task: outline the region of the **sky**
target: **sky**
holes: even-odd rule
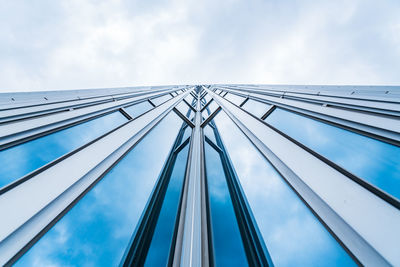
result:
[[[74,0],[64,1],[42,0],[0,0],[0,92],[94,88],[149,85],[231,83],[293,84],[319,84],[400,85],[400,0],[339,0],[335,1],[289,0],[202,0],[159,0],[137,1],[119,0]]]

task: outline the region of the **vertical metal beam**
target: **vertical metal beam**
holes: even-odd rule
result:
[[[204,167],[203,158],[203,135],[201,125],[201,106],[199,94],[196,95],[197,101],[195,118],[194,120],[195,126],[193,129],[190,148],[188,170],[186,180],[185,191],[182,211],[181,216],[181,221],[178,230],[178,237],[173,266],[208,266],[208,249],[205,201]]]

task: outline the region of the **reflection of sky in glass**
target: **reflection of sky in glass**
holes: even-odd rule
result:
[[[305,117],[280,109],[276,109],[267,117],[265,121],[318,153],[379,188],[400,199],[400,148],[371,138],[367,137],[336,127]]]
[[[214,101],[212,101],[205,110],[203,110],[202,114],[205,119],[210,115],[218,108],[218,104]]]
[[[113,266],[118,265],[129,242],[161,170],[179,130],[181,121],[174,113],[171,113],[141,141],[90,191],[16,263],[20,266]]]
[[[184,131],[184,132],[181,142],[182,144],[185,140],[186,141],[187,138],[191,136],[192,130],[193,129],[189,126],[187,126]]]
[[[24,143],[7,149],[0,152],[0,188],[19,178],[50,162],[100,136],[122,124],[128,120],[119,112],[115,112],[77,125]]]
[[[245,99],[246,98],[230,93],[229,93],[224,97],[233,103],[237,105],[240,105]]]
[[[188,155],[189,145],[187,145],[178,153],[176,160],[171,176],[156,226],[145,262],[145,266],[167,266],[174,230],[176,220],[178,212],[179,202],[184,180],[187,159]]]
[[[189,109],[189,107],[185,102],[181,101],[176,107],[181,113],[190,119],[190,113],[187,112],[191,111]]]
[[[135,118],[153,108],[153,106],[147,101],[146,101],[139,103],[125,108],[125,109],[132,118]]]
[[[184,98],[189,104],[193,104],[192,103],[194,99],[194,97],[190,94],[189,94]]]
[[[206,93],[208,94],[204,97],[206,103],[208,103],[211,99],[211,98],[210,94]]]
[[[168,94],[167,94],[163,96],[161,96],[150,100],[154,103],[157,106],[172,98],[172,96]]]
[[[281,177],[228,117],[224,112],[220,112],[215,119],[219,131],[239,178],[240,182],[265,243],[273,261],[276,266],[343,266],[354,265],[352,259],[322,225],[307,207],[284,181]]]
[[[243,109],[254,115],[259,118],[261,118],[266,112],[270,106],[270,105],[257,101],[250,99],[243,105]]]
[[[204,131],[205,136],[206,136],[213,142],[215,143],[213,144],[217,144],[217,142],[215,136],[214,131],[208,123],[203,129]]]
[[[205,141],[205,149],[206,169],[211,220],[211,224],[213,240],[214,255],[216,266],[247,266],[247,260],[235,214],[224,172],[219,153],[215,150]]]

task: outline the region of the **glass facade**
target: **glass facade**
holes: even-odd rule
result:
[[[265,266],[311,266],[400,265],[400,255],[397,250],[400,233],[400,130],[398,122],[400,115],[400,87],[345,87],[242,85],[183,85],[148,88],[132,88],[130,97],[121,99],[117,98],[111,103],[95,103],[97,97],[103,97],[104,91],[92,90],[93,104],[73,111],[73,101],[62,101],[63,97],[71,99],[80,91],[60,92],[60,104],[65,105],[65,112],[54,112],[47,103],[40,103],[40,96],[23,105],[26,119],[5,118],[0,127],[0,226],[0,264],[22,266]],[[46,116],[31,117],[29,106],[40,107]],[[11,102],[5,110],[19,110],[19,103]],[[129,90],[116,88],[113,92],[116,96]]]
[[[113,113],[64,129],[10,148],[0,151],[0,161],[2,166],[0,169],[0,187],[3,187],[19,178],[72,151],[102,135],[122,124],[128,121],[120,112],[113,112]]]

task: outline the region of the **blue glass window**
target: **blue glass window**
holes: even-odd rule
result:
[[[191,111],[189,107],[186,103],[182,101],[183,102],[181,102],[176,106],[176,110],[177,109],[184,115],[188,118],[191,119],[191,118],[194,113],[195,112],[189,112]]]
[[[215,121],[222,139],[233,164],[248,203],[272,260],[276,266],[350,266],[355,265],[351,258],[294,192],[270,164],[250,142],[223,111],[216,116]]]
[[[172,98],[172,96],[168,94],[164,95],[150,100],[157,106],[158,106],[170,99]]]
[[[239,229],[234,210],[221,160],[219,153],[206,142],[205,145],[205,158],[208,190],[211,219],[212,237],[213,241],[214,255],[216,266],[247,266],[247,260]]]
[[[239,106],[245,99],[246,98],[237,95],[235,94],[229,93],[225,96],[225,100],[226,99]]]
[[[60,266],[118,266],[138,223],[165,161],[171,149],[181,125],[181,121],[175,113],[170,113],[141,141],[91,190],[57,223],[17,262],[16,266]]]
[[[139,116],[144,113],[153,108],[153,107],[148,101],[144,101],[125,108],[125,109],[132,118],[135,118]]]
[[[162,206],[157,223],[148,252],[146,257],[145,266],[167,266],[170,251],[172,243],[175,225],[177,218],[180,198],[182,190],[186,168],[186,166],[188,155],[189,145],[187,144],[178,154],[176,159]]]
[[[203,110],[202,114],[204,118],[204,119],[208,118],[208,116],[212,114],[219,106],[218,105],[215,101],[212,101],[205,110]]]
[[[400,199],[400,148],[371,138],[348,131],[340,128],[281,109],[275,109],[265,120],[265,121],[291,137],[347,170],[360,177],[379,188]]]
[[[194,98],[191,94],[188,94],[184,99],[190,104],[193,106],[195,106],[193,102],[194,102],[195,99]]]
[[[21,144],[4,150],[0,152],[0,188],[31,172],[42,166],[83,145],[106,133],[127,121],[127,119],[119,112],[115,112],[83,123],[82,123],[36,139]]]
[[[243,105],[243,107],[242,108],[252,114],[259,118],[260,118],[264,115],[271,105],[266,104],[261,102],[250,99]]]
[[[210,94],[207,93],[204,98],[206,105],[211,99],[211,98]]]
[[[185,126],[187,127],[185,128],[181,142],[184,143],[182,142],[186,141],[187,138],[191,136],[192,130],[193,129],[189,126]]]
[[[218,144],[217,143],[214,131],[211,127],[211,126],[207,124],[203,129],[204,129],[204,135],[208,137],[213,143],[214,141],[214,144]]]

